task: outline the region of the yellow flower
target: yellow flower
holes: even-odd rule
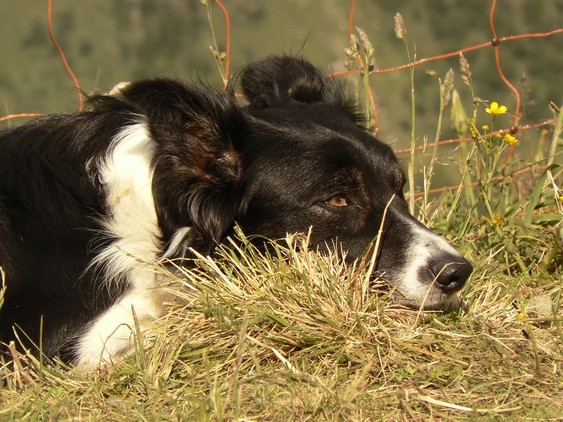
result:
[[[504,220],[503,216],[496,214],[498,215],[495,215],[491,222],[494,225],[498,225],[503,223],[504,221]]]
[[[488,132],[490,130],[489,126],[485,124],[485,125],[482,126],[482,130],[485,132]]]
[[[496,116],[496,115],[505,114],[507,111],[507,107],[503,105],[499,105],[497,102],[492,102],[489,107],[488,107],[484,110],[489,114]]]
[[[521,320],[520,321],[524,319],[525,317],[524,313],[523,312],[519,312],[517,315],[517,320]]]
[[[509,133],[508,133],[504,135],[504,140],[507,144],[512,145],[516,144],[518,141],[518,139],[514,136]]]

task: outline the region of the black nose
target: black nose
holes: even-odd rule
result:
[[[437,285],[446,293],[451,293],[461,289],[473,271],[473,265],[463,257],[445,254],[435,259],[430,263],[430,267]]]

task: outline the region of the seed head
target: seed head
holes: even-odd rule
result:
[[[397,12],[394,16],[394,30],[396,38],[401,39],[405,39],[407,33],[405,23],[403,18],[401,14]]]

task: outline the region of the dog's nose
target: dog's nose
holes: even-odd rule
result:
[[[445,293],[451,293],[461,289],[473,271],[473,266],[468,260],[462,257],[449,254],[445,254],[433,260],[430,264],[430,268],[437,284]]]

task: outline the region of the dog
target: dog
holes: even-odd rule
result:
[[[472,265],[443,239],[418,222],[409,212],[403,194],[405,176],[391,148],[369,134],[363,127],[362,114],[343,84],[299,57],[276,55],[245,67],[239,77],[245,105],[236,101],[233,88],[221,92],[171,79],[160,78],[130,83],[117,94],[91,97],[89,111],[49,115],[0,132],[0,264],[5,274],[5,292],[0,313],[0,340],[37,348],[47,357],[56,357],[89,371],[131,350],[133,326],[143,328],[164,313],[163,276],[155,273],[154,264],[193,256],[193,251],[208,255],[239,225],[245,234],[280,239],[291,233],[310,233],[310,246],[321,251],[339,247],[350,261],[360,259],[380,232],[376,271],[392,285],[403,304],[419,309],[451,309],[461,304],[457,294],[472,272]]]

